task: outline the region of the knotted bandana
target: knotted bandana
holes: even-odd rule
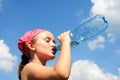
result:
[[[18,39],[18,47],[21,52],[25,55],[28,56],[29,54],[29,49],[26,44],[27,43],[33,39],[36,35],[44,31],[45,31],[47,30],[39,29],[35,29],[30,31],[29,31],[25,33],[22,37]]]

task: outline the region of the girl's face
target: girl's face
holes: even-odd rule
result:
[[[55,41],[54,40],[54,36],[52,35],[53,34],[47,31],[45,31],[39,34],[34,38],[36,38],[36,42],[34,44],[35,49],[35,53],[37,53],[37,57],[38,55],[39,59],[50,60],[54,58],[55,57],[55,53],[57,53],[53,50],[56,45]]]

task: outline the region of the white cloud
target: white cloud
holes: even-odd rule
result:
[[[88,45],[88,47],[92,50],[94,50],[98,48],[104,48],[104,44],[103,44],[105,41],[104,37],[100,36],[98,36],[98,38],[94,40],[89,42]]]
[[[94,4],[93,5],[91,9],[91,14],[93,15],[97,14],[101,14],[105,15],[107,19],[109,24],[109,28],[108,31],[111,32],[120,32],[120,25],[119,27],[120,23],[119,20],[120,22],[120,7],[119,9],[120,1],[118,0],[92,0],[90,1]]]
[[[120,77],[116,75],[114,75],[110,73],[106,73],[101,70],[103,69],[99,69],[101,68],[96,64],[94,62],[87,60],[78,60],[80,61],[75,61],[77,62],[73,63],[71,73],[69,80],[120,80]]]
[[[4,43],[4,40],[0,40],[0,70],[3,70],[7,72],[12,71],[12,70],[16,63],[17,59],[17,57],[11,54],[10,51],[9,47]]]
[[[113,43],[115,42],[116,38],[114,34],[108,33],[108,42]]]

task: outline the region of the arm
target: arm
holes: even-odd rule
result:
[[[59,42],[60,41],[62,45],[62,46],[61,50],[60,55],[56,64],[54,68],[56,72],[57,72],[59,76],[61,76],[65,78],[68,78],[70,74],[71,66],[71,56],[70,47],[70,43],[71,41],[69,36],[69,32],[66,32],[62,34],[58,37]]]

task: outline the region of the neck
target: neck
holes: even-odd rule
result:
[[[44,66],[46,65],[46,61],[44,60],[36,59],[32,59],[31,62],[37,63]]]
[[[39,57],[35,54],[32,55],[31,53],[31,62],[37,63],[41,65],[46,65],[46,60],[39,58],[37,58]]]

